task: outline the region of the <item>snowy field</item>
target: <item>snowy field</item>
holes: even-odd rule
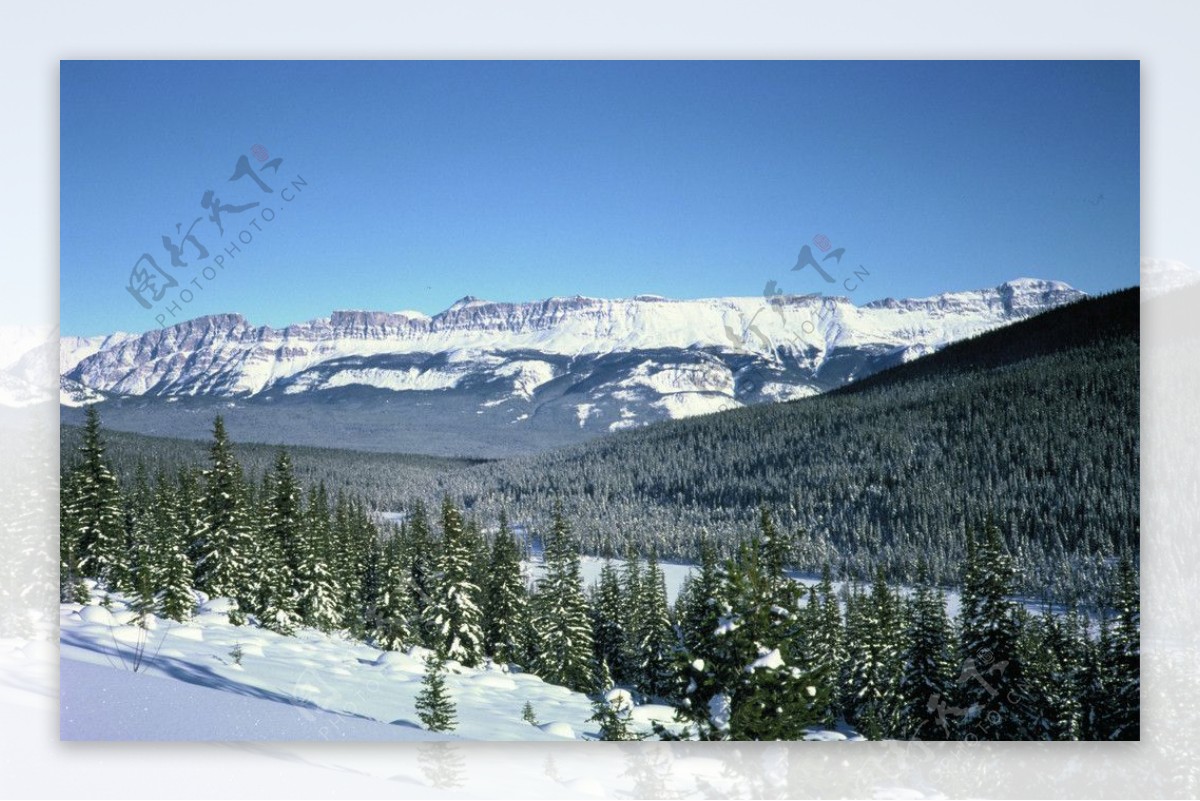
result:
[[[302,628],[291,638],[251,626],[229,625],[222,599],[203,603],[194,619],[185,624],[149,617],[146,630],[133,624],[134,615],[118,596],[107,610],[96,597],[91,605],[67,604],[61,606],[61,738],[72,740],[117,739],[399,740],[472,739],[496,741],[586,739],[597,737],[588,696],[494,664],[472,669],[448,662],[447,686],[457,706],[458,727],[450,734],[435,734],[422,730],[413,704],[424,672],[425,649],[414,648],[406,652],[383,652],[355,640]],[[646,705],[634,709],[634,725],[648,733],[654,720],[670,723],[673,711],[666,706]],[[529,701],[540,724],[535,726],[521,719],[524,704]]]
[[[341,635],[300,628],[291,638],[250,625],[230,625],[225,600],[200,597],[199,612],[186,624],[148,616],[145,629],[135,624],[135,615],[120,596],[112,596],[107,609],[95,592],[89,605],[63,604],[60,608],[60,737],[65,740],[424,740],[553,741],[597,739],[592,702],[586,695],[547,683],[534,675],[491,663],[473,669],[448,661],[447,687],[457,707],[457,726],[452,733],[434,734],[421,728],[414,704],[423,679],[425,648],[386,652]],[[656,721],[673,728],[673,710],[665,705],[645,704],[632,708],[632,728],[648,735]],[[531,704],[539,725],[522,720],[525,702]],[[846,739],[841,733],[812,732],[814,740]],[[676,590],[685,570],[667,572]]]

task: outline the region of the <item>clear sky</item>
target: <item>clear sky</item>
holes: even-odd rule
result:
[[[1139,275],[1139,63],[1132,62],[798,62],[63,62],[61,66],[61,329],[65,335],[142,330],[204,314],[237,311],[256,324],[284,325],[347,309],[440,311],[464,294],[495,300],[529,300],[558,295],[625,297],[646,293],[682,298],[761,294],[770,279],[786,292],[848,294],[855,302],[991,286],[1016,277],[1054,278],[1093,293],[1135,285]],[[846,253],[823,266],[840,283],[830,286],[812,269],[792,271],[799,252],[819,234]],[[159,282],[141,290],[147,309],[127,289],[135,265]],[[860,265],[870,273],[848,293],[842,283]],[[241,157],[270,193],[249,174],[230,180]],[[182,249],[174,267],[163,236]],[[181,236],[190,228],[207,257]],[[223,235],[209,216],[220,205]],[[139,257],[151,254],[160,272]]]

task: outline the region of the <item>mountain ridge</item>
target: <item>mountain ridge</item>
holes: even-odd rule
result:
[[[519,303],[485,301],[468,295],[436,315],[349,310],[280,328],[253,325],[237,312],[206,316],[140,335],[111,335],[103,341],[64,340],[60,358],[63,408],[101,401],[118,410],[114,422],[127,430],[190,436],[200,433],[182,409],[197,411],[206,405],[228,407],[231,426],[239,413],[254,418],[254,428],[277,428],[290,444],[334,444],[405,451],[421,446],[438,455],[494,457],[540,449],[652,422],[812,396],[938,350],[951,343],[1087,296],[1062,282],[1019,278],[992,288],[856,305],[848,298],[815,295],[677,300],[645,295],[613,300],[574,296]],[[285,406],[296,420],[271,422],[272,410]]]

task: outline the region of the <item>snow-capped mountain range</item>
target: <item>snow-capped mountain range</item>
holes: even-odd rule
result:
[[[109,407],[179,404],[188,409],[220,399],[230,409],[318,403],[329,411],[329,400],[349,400],[354,408],[385,405],[406,408],[402,423],[454,419],[456,428],[573,431],[590,435],[651,422],[816,394],[925,354],[947,344],[1084,297],[1083,293],[1058,280],[1018,279],[993,288],[902,300],[885,299],[857,306],[848,298],[817,295],[671,300],[653,295],[614,300],[572,297],[525,303],[498,303],[467,296],[433,317],[416,312],[336,311],[329,316],[279,329],[253,325],[237,313],[203,317],[147,333],[64,338],[61,344],[62,404],[67,407],[109,398]]]

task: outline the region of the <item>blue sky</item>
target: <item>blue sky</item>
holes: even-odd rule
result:
[[[466,294],[497,300],[531,300],[557,295],[698,297],[760,294],[770,279],[786,292],[849,294],[856,302],[989,286],[1020,276],[1055,278],[1093,293],[1135,285],[1139,274],[1139,70],[1137,62],[799,62],[63,62],[61,66],[61,329],[67,335],[140,330],[204,314],[237,311],[256,324],[284,325],[347,308],[436,312]],[[850,294],[810,270],[792,271],[800,248],[822,234],[846,254],[824,265],[840,282],[861,265],[870,273]],[[126,288],[143,252],[178,283],[144,308]],[[192,231],[209,256],[184,243],[177,268],[161,240],[199,219]],[[223,235],[201,202],[208,189],[226,206],[260,205],[222,213]],[[228,181],[242,156],[272,193],[262,192],[250,176]],[[239,246],[219,270],[212,264],[232,243]]]

